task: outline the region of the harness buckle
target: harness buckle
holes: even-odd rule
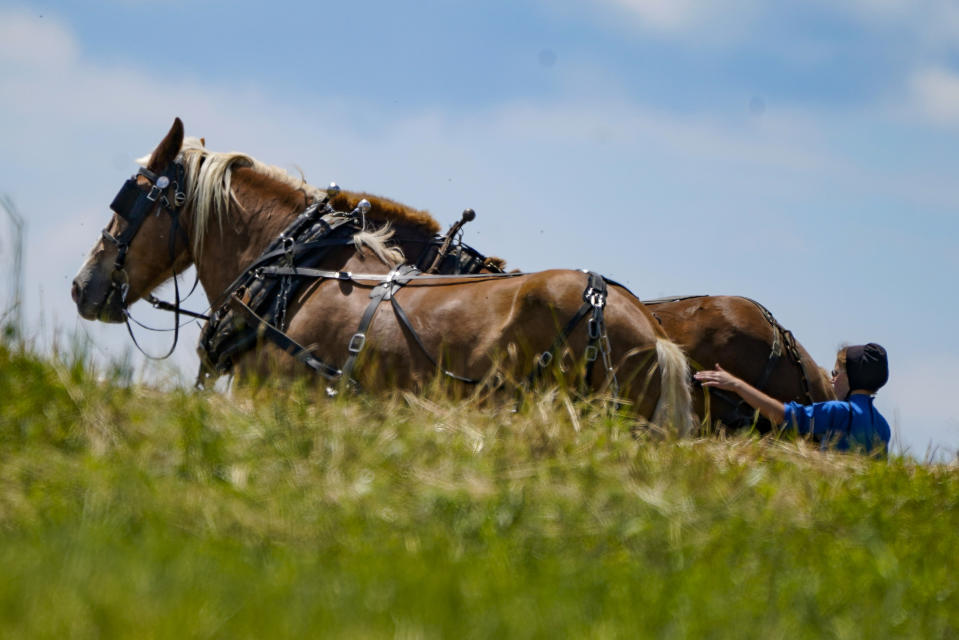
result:
[[[363,332],[357,332],[352,336],[348,345],[348,351],[353,354],[358,354],[362,349],[365,344],[366,336]]]
[[[550,351],[544,351],[537,359],[537,363],[539,367],[544,368],[549,366],[553,359],[553,353]]]
[[[293,266],[294,258],[295,239],[285,234],[281,236],[282,246],[288,265]]]
[[[588,330],[588,335],[590,339],[594,340],[599,338],[601,334],[601,328],[600,323],[596,317],[589,318],[587,326]]]
[[[176,208],[181,208],[185,204],[186,200],[186,196],[185,192],[181,191],[178,183],[174,183],[174,203]]]
[[[606,303],[606,296],[604,292],[593,288],[588,288],[584,294],[585,301],[595,308],[600,309],[604,308]]]
[[[163,189],[156,184],[152,184],[150,191],[146,195],[147,199],[152,202],[156,202],[159,197],[163,192]]]
[[[595,345],[588,345],[585,352],[585,357],[587,362],[593,362],[597,359],[599,351]]]

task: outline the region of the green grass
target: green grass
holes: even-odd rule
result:
[[[39,358],[7,342],[0,357],[0,637],[153,638],[395,637],[950,638],[959,636],[959,475],[955,466],[925,465],[897,457],[885,463],[818,451],[806,443],[742,437],[672,440],[632,434],[624,420],[545,396],[533,398],[516,414],[509,407],[404,396],[363,396],[314,401],[306,390],[262,390],[230,396],[154,389],[102,380],[82,359]]]

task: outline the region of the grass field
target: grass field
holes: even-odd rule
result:
[[[959,638],[959,469],[954,465],[926,465],[898,457],[883,463],[818,451],[807,443],[741,437],[674,440],[631,434],[627,421],[548,396],[531,398],[522,409],[401,396],[361,396],[314,402],[304,389],[220,395],[125,385],[109,372],[97,372],[81,358],[40,358],[8,340],[0,349],[0,637],[149,638],[399,637],[408,638],[664,637],[669,638]]]

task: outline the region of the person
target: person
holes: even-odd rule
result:
[[[796,402],[782,403],[726,371],[717,364],[715,369],[697,372],[694,377],[704,386],[728,390],[736,393],[773,423],[795,427],[799,434],[811,434],[818,437],[824,448],[830,446],[840,451],[857,450],[872,454],[887,455],[891,432],[887,421],[874,406],[873,399],[876,392],[888,381],[888,361],[885,349],[878,344],[870,343],[863,345],[848,346],[839,350],[832,374],[832,385],[839,400],[803,405]]]

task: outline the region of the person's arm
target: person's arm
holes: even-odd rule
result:
[[[706,387],[714,387],[734,392],[741,397],[754,408],[758,410],[775,425],[781,424],[785,417],[784,404],[759,390],[737,377],[721,368],[719,364],[715,364],[716,369],[697,372],[694,377]]]

